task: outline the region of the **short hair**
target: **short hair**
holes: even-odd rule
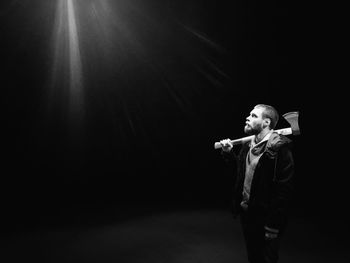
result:
[[[278,122],[279,118],[279,114],[277,110],[272,106],[264,104],[258,104],[253,108],[263,108],[264,110],[262,113],[262,118],[268,118],[271,120],[270,124],[270,128],[273,129],[275,128]]]

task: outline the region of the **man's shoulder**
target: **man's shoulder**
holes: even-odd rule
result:
[[[292,140],[284,135],[278,134],[277,132],[273,132],[270,137],[267,143],[267,148],[268,148],[272,150],[277,151],[282,147],[291,147],[292,143]]]

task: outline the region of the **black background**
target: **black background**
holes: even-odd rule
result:
[[[119,9],[126,24],[126,29],[143,49],[138,49],[124,38],[111,37],[112,52],[101,59],[98,34],[84,11],[90,1],[75,1],[80,7],[78,13],[80,44],[83,69],[84,116],[76,129],[71,126],[64,102],[66,98],[60,94],[51,100],[48,95],[52,64],[52,38],[56,5],[55,1],[2,1],[0,16],[1,43],[0,50],[1,57],[2,117],[2,162],[1,183],[2,205],[5,216],[11,221],[29,213],[32,218],[42,215],[79,207],[104,207],[115,205],[132,210],[153,207],[166,210],[172,207],[229,207],[231,180],[218,151],[213,148],[214,142],[220,139],[242,137],[245,118],[256,103],[273,104],[281,114],[291,111],[299,111],[301,135],[293,137],[296,168],[296,189],[293,207],[298,214],[328,215],[332,211],[342,211],[346,194],[339,163],[328,149],[327,137],[331,138],[334,132],[325,129],[329,107],[321,101],[331,100],[332,88],[320,89],[320,83],[326,83],[327,79],[317,54],[321,48],[314,45],[315,24],[305,5],[278,1],[222,1],[176,0],[122,1],[111,5],[112,13]],[[282,119],[277,128],[283,128],[287,125]],[[64,89],[64,81],[55,87]]]

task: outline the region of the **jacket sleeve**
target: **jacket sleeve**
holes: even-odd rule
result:
[[[221,155],[226,164],[232,169],[236,170],[238,165],[238,157],[236,153],[235,154],[234,149],[230,149],[232,150],[230,152],[226,152],[222,150],[221,151]]]
[[[281,231],[286,226],[287,220],[288,207],[290,203],[292,196],[293,188],[294,166],[294,162],[293,158],[292,153],[289,147],[281,147],[278,152],[276,159],[275,168],[275,173],[273,178],[272,187],[271,200],[266,221],[266,226],[272,228],[277,229]]]

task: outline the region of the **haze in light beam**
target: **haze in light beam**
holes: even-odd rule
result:
[[[79,43],[79,39],[77,31],[77,27],[75,15],[75,11],[74,7],[73,0],[67,0],[68,24],[69,44],[70,80],[69,86],[70,88],[70,108],[75,111],[82,107],[82,67],[80,55]]]
[[[50,106],[55,108],[60,118],[69,119],[76,128],[84,119],[86,110],[93,112],[97,107],[103,109],[108,115],[118,113],[118,119],[113,117],[113,125],[119,130],[130,130],[136,134],[137,124],[143,121],[144,107],[148,108],[152,102],[145,103],[144,94],[156,94],[168,99],[184,114],[196,111],[190,100],[192,93],[201,94],[202,85],[191,84],[198,81],[198,75],[211,82],[214,87],[222,87],[221,79],[228,77],[214,61],[207,57],[202,49],[197,48],[198,42],[203,43],[212,50],[223,51],[220,47],[203,34],[189,26],[180,22],[180,29],[173,32],[173,28],[178,28],[179,24],[172,25],[173,19],[164,20],[162,15],[142,0],[133,1],[127,0],[57,0],[53,44],[53,67]],[[123,127],[122,118],[127,119],[128,129]],[[149,100],[159,101],[157,97],[149,95]],[[192,34],[196,38],[188,38],[188,33]],[[139,129],[144,128],[139,124]]]
[[[56,22],[54,28],[54,59],[52,81],[51,100],[57,100],[57,96],[60,97],[63,109],[63,111],[69,114],[69,120],[78,121],[82,119],[84,97],[83,90],[83,78],[81,57],[80,53],[78,29],[77,26],[75,4],[73,0],[60,0],[57,2],[56,17]]]

